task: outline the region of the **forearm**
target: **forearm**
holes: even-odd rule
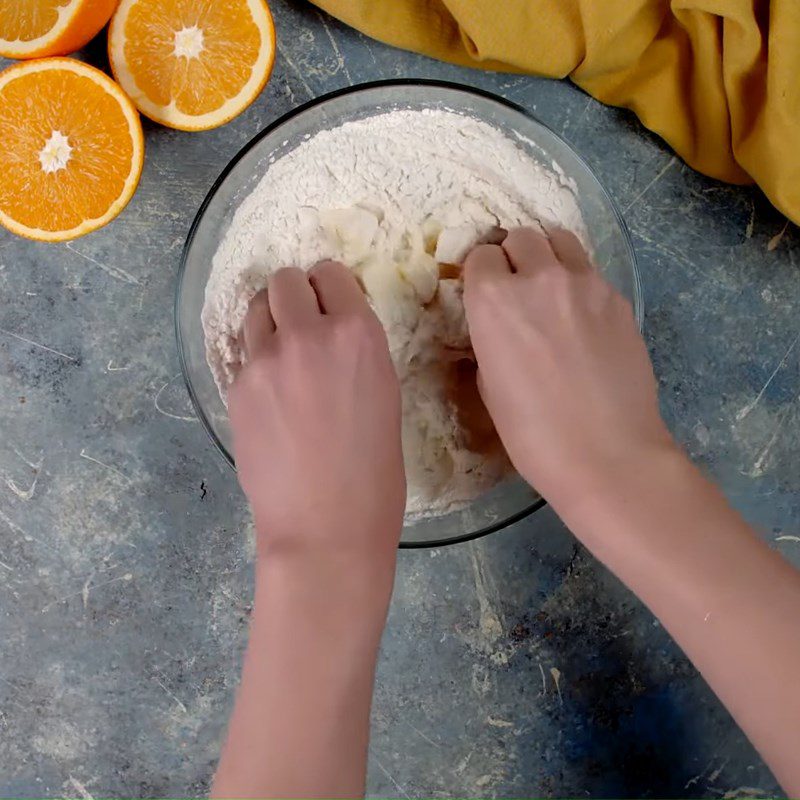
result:
[[[265,560],[257,567],[255,603],[250,638],[236,707],[212,792],[216,797],[354,797],[363,794],[369,731],[369,719],[376,657],[392,587],[394,560],[359,565],[341,554],[296,564],[279,558]]]
[[[609,469],[583,497],[557,507],[565,521],[584,543],[650,607],[691,659],[767,761],[791,796],[800,796],[800,768],[795,756],[800,750],[800,690],[795,677],[800,673],[800,638],[797,634],[797,621],[800,616],[800,574],[762,542],[736,512],[731,509],[719,491],[696,470],[681,452],[666,451],[620,475]]]

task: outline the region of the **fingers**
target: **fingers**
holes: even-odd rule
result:
[[[345,266],[338,262],[327,260],[319,263],[310,271],[309,278],[311,285],[316,293],[319,305],[323,312],[329,314],[360,313],[369,309],[367,300],[353,273]]]
[[[578,273],[584,273],[592,270],[590,258],[577,236],[571,231],[561,228],[549,231],[550,244],[556,256],[562,265],[571,271]]]
[[[268,285],[268,292],[269,304],[272,316],[278,329],[285,325],[301,323],[308,321],[320,315],[320,308],[317,296],[308,279],[307,275],[303,270],[296,268],[285,268],[279,270],[270,277]]]
[[[503,248],[497,245],[484,244],[474,247],[467,256],[464,263],[464,281],[468,284],[482,278],[490,279],[511,274],[511,268]]]
[[[333,314],[356,313],[369,309],[368,302],[352,272],[341,263],[330,261],[319,262],[309,273],[295,268],[286,268],[278,271],[269,278],[268,288],[258,293],[252,300],[243,325],[243,344],[246,357],[250,360],[268,346],[276,329],[304,322],[318,317],[323,313]]]
[[[543,234],[531,228],[518,228],[511,231],[502,244],[502,248],[514,271],[521,274],[533,274],[541,269],[558,265],[558,260],[547,237]]]
[[[253,297],[244,320],[242,332],[245,356],[249,360],[255,358],[267,348],[275,331],[275,324],[271,313],[268,295],[266,290],[262,290]]]

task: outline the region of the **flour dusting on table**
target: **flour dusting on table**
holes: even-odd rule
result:
[[[223,399],[241,357],[239,333],[251,297],[266,285],[268,275],[283,266],[309,268],[326,257],[342,261],[357,273],[385,330],[403,391],[403,442],[409,487],[408,516],[443,514],[464,506],[508,474],[509,464],[476,394],[471,347],[463,307],[459,265],[474,243],[491,240],[500,229],[524,225],[569,228],[585,241],[585,231],[572,185],[556,166],[547,170],[499,130],[479,120],[446,110],[395,110],[320,132],[268,165],[264,177],[236,211],[232,224],[214,257],[202,315],[208,360]]]

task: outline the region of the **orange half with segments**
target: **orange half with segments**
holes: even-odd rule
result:
[[[16,59],[26,59],[57,55],[65,55],[81,48],[97,34],[109,20],[119,0],[0,0],[0,55]]]
[[[43,241],[62,241],[76,238],[107,224],[119,214],[134,194],[141,174],[144,156],[143,134],[138,113],[124,92],[105,73],[69,57],[20,62],[0,74],[0,224],[19,235]]]
[[[186,130],[205,130],[225,124],[244,110],[257,98],[271,74],[275,55],[275,32],[271,13],[263,0],[122,0],[112,20],[109,35],[109,58],[116,79],[144,115],[169,127]]]

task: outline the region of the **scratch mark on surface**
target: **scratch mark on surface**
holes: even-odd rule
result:
[[[182,421],[196,422],[197,418],[193,416],[178,415],[167,411],[160,406],[159,403],[160,398],[164,391],[177,379],[182,375],[178,373],[165,383],[158,391],[154,399],[154,405],[156,410],[163,415],[167,417]]]
[[[284,60],[297,77],[303,87],[310,98],[314,98],[316,95],[306,80],[303,73],[290,57],[285,49],[278,40],[277,47],[278,51]]]
[[[123,367],[119,367],[113,366],[114,360],[110,359],[106,368],[108,372],[125,371],[130,370],[130,364]]]
[[[721,763],[719,767],[712,771],[708,776],[707,783],[714,783],[720,776],[728,762],[728,758]]]
[[[353,81],[345,62],[345,60],[330,28],[329,24],[322,13],[318,12],[317,14],[330,41],[336,57],[336,59],[340,69],[344,74],[349,85],[353,87]]]
[[[542,680],[542,691],[543,695],[547,695],[547,690],[546,679],[544,671],[541,662],[538,662],[538,667],[540,671]]]
[[[38,348],[63,358],[76,364],[79,360],[60,351],[30,339],[26,337],[8,330],[0,328],[0,332],[34,347]]]
[[[285,95],[286,94],[293,105],[296,104],[296,97],[291,85],[287,79],[284,82]]]
[[[787,535],[781,535],[776,537],[775,541],[779,542],[780,541],[790,541],[800,543],[800,536],[785,534]]]
[[[772,435],[767,443],[758,456],[751,469],[747,474],[751,477],[758,477],[764,474],[764,466],[768,459],[773,447],[777,441],[781,431],[789,415],[790,408],[787,408],[776,425]]]
[[[69,775],[68,781],[69,783],[82,800],[94,800],[93,796],[88,791],[82,783],[71,775]]]
[[[751,197],[750,203],[751,207],[751,211],[749,220],[746,227],[745,234],[746,238],[751,239],[753,234],[755,219],[755,206],[754,202]]]
[[[491,603],[488,593],[488,585],[485,565],[481,551],[479,550],[480,544],[473,543],[469,546],[475,582],[476,594],[479,606],[479,631],[490,644],[495,642],[502,636],[503,628],[500,618]]]
[[[42,466],[43,458],[40,453],[40,461],[29,461],[28,459],[15,445],[11,444],[11,448],[17,457],[25,463],[26,465],[32,469],[38,469]]]
[[[641,199],[665,174],[673,165],[677,163],[677,156],[672,156],[667,163],[657,174],[633,199],[623,210],[623,214],[625,214],[633,208]]]
[[[10,529],[14,533],[22,537],[26,541],[42,541],[37,538],[29,534],[22,528],[10,519],[6,513],[0,508],[0,518]]]
[[[34,495],[40,475],[40,471],[43,465],[44,458],[40,455],[40,460],[36,462],[29,461],[19,450],[16,446],[11,445],[11,449],[26,466],[33,471],[34,475],[32,482],[28,489],[23,489],[12,479],[7,476],[3,479],[10,490],[20,499],[25,502],[30,501]]]
[[[117,468],[101,461],[88,454],[85,449],[82,449],[79,455],[82,458],[98,465],[114,473],[129,483],[132,479],[127,475]]]
[[[34,495],[39,477],[39,472],[36,472],[30,487],[26,490],[21,489],[14,480],[8,477],[4,479],[5,483],[12,492],[20,499],[24,502],[30,501]]]
[[[184,714],[189,712],[183,702],[171,691],[167,687],[164,683],[154,676],[153,679],[163,690],[178,706]]]
[[[219,593],[228,599],[241,610],[247,613],[251,613],[252,606],[242,599],[234,594],[225,587],[221,585],[219,588]]]
[[[32,469],[38,469],[42,467],[43,461],[43,457],[41,454],[39,462],[33,461],[29,461],[28,459],[15,445],[11,444],[11,448],[18,458],[23,461],[26,465]]]
[[[90,574],[85,581],[81,592],[84,610],[88,608],[88,603],[91,584],[91,581],[94,576],[94,573],[90,573]]]
[[[405,723],[407,725],[424,740],[433,746],[439,748],[442,746],[433,740],[411,723],[407,720],[403,720]]]
[[[684,786],[684,789],[688,789],[691,786],[696,784],[702,776],[703,772],[699,774],[694,776],[687,781]]]
[[[732,800],[735,798],[762,797],[766,797],[768,795],[765,791],[755,787],[744,786],[740,786],[727,791],[722,796],[724,800]]]
[[[10,566],[1,561],[0,562],[0,567],[1,567],[11,572],[12,572],[16,571]]]
[[[576,134],[580,131],[584,122],[586,116],[594,100],[591,96],[589,96],[585,105],[576,122],[576,126],[574,132]],[[570,127],[571,120],[568,117],[562,129],[562,134],[566,132]]]
[[[560,704],[563,705],[563,698],[560,687],[560,683],[561,673],[559,669],[555,667],[551,667],[550,672],[555,684],[557,691],[559,699]]]
[[[85,586],[78,591],[74,592],[50,602],[42,608],[40,613],[45,613],[51,608],[77,596],[84,596]],[[126,573],[93,586],[90,588],[96,589],[101,588],[120,581],[130,582],[133,578],[132,573]]]
[[[744,419],[755,407],[761,399],[769,386],[788,359],[800,339],[800,333],[799,331],[788,347],[785,353],[755,398],[738,412],[735,417],[738,422]]]
[[[454,770],[455,774],[459,775],[463,774],[471,759],[474,751],[470,751],[459,763]]]
[[[87,261],[95,265],[112,277],[120,281],[133,285],[141,284],[137,278],[121,268],[110,266],[100,262],[93,258],[81,252],[76,250],[68,243],[64,246],[73,253]]]
[[[772,252],[778,247],[786,232],[789,224],[788,218],[780,232],[771,238],[768,243],[766,248],[768,252]]]
[[[406,790],[400,785],[386,768],[374,754],[371,754],[371,756],[381,771],[385,776],[403,796],[409,800],[411,800],[410,796]]]
[[[357,32],[358,36],[366,46],[367,51],[376,67],[379,66],[378,62],[371,44],[373,40],[370,39],[360,32]]]
[[[513,728],[514,726],[512,722],[502,719],[489,716],[487,718],[487,722],[491,727],[500,728]]]

